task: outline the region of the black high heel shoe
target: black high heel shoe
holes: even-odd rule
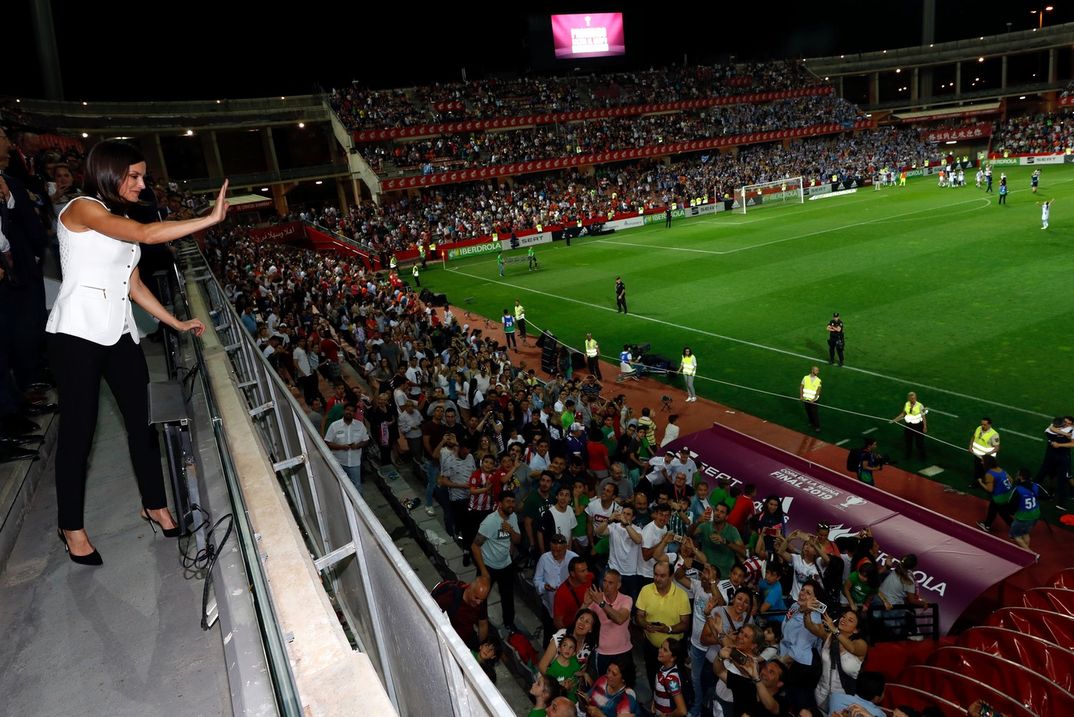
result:
[[[81,556],[71,553],[67,541],[66,537],[61,528],[57,529],[58,536],[63,543],[66,551],[71,561],[81,565],[94,566],[99,566],[103,565],[103,560],[100,554],[96,549],[90,554]]]
[[[182,528],[179,526],[172,528],[165,529],[161,523],[149,516],[149,515],[143,508],[143,512],[140,515],[141,518],[150,524],[155,535],[158,526],[159,526],[164,537],[171,538],[179,537],[182,532]]]

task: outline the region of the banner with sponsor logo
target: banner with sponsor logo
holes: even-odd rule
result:
[[[804,186],[803,189],[804,197],[808,199],[815,196],[831,193],[831,183],[829,183],[810,186]]]
[[[651,224],[666,222],[666,211],[661,211],[657,213],[646,214],[644,218],[646,224]],[[686,214],[686,210],[683,208],[672,209],[671,214],[673,219],[678,219],[685,218]]]
[[[1062,154],[1055,154],[1053,155],[1034,155],[1019,157],[1018,162],[1021,166],[1038,165],[1064,164],[1066,161],[1066,155]]]
[[[500,241],[500,245],[503,251],[509,251],[513,249],[549,243],[553,241],[551,232],[542,232],[519,237],[516,237],[517,244],[513,247],[510,237]]]
[[[563,170],[575,167],[666,156],[722,148],[726,148],[792,139],[838,134],[850,130],[874,129],[875,120],[858,120],[850,127],[837,123],[827,123],[791,129],[769,131],[653,145],[635,148],[514,163],[393,178],[381,179],[380,186],[382,191],[393,191],[483,180],[497,177]]]
[[[250,239],[258,243],[268,243],[288,244],[306,240],[305,228],[302,222],[289,222],[289,223],[259,228],[251,228],[248,232]]]
[[[928,142],[940,142],[968,140],[986,138],[992,136],[992,124],[983,122],[963,127],[927,130],[920,133],[921,138]]]
[[[703,478],[713,485],[718,478],[737,484],[753,483],[761,500],[768,495],[782,496],[787,532],[797,529],[814,533],[818,522],[831,525],[831,540],[869,527],[881,548],[895,558],[912,552],[920,558],[915,576],[923,599],[940,604],[940,630],[946,634],[965,609],[985,590],[1034,562],[1034,555],[1012,544],[893,495],[722,426],[717,426],[680,438],[668,446],[673,451],[685,445],[691,452]]]
[[[498,239],[471,245],[455,245],[448,250],[448,259],[456,259],[464,257],[490,253],[498,253],[501,249],[501,243]]]
[[[399,138],[411,138],[504,129],[512,129],[537,125],[552,124],[708,108],[714,106],[726,106],[767,102],[779,100],[831,94],[834,89],[829,85],[817,85],[810,87],[688,100],[522,116],[467,120],[449,123],[416,125],[390,128],[353,131],[353,140],[358,143],[386,141]],[[453,102],[434,105],[437,109],[462,110],[462,103]]]
[[[605,229],[618,230],[640,227],[645,224],[645,218],[643,214],[638,216],[615,220],[605,223]]]

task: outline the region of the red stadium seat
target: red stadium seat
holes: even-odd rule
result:
[[[1056,612],[1062,614],[1074,616],[1074,590],[1054,587],[1041,587],[1031,589],[1023,594],[1023,606]]]
[[[942,699],[934,694],[915,688],[900,684],[886,684],[882,706],[887,710],[902,706],[911,707],[920,711],[931,706],[939,708],[944,717],[965,717],[966,711],[957,703]]]
[[[1056,575],[1056,576],[1053,580],[1053,586],[1056,587],[1070,589],[1074,589],[1074,568],[1067,568]]]
[[[1074,617],[1038,609],[1013,607],[996,610],[988,618],[987,625],[1006,628],[1039,637],[1066,649],[1074,650]]]
[[[1067,650],[1041,638],[1004,628],[988,626],[970,628],[959,637],[959,644],[967,648],[996,655],[1020,664],[1027,668],[1048,678],[1067,691],[1074,692],[1074,651]]]
[[[1050,679],[1016,662],[988,653],[961,647],[945,647],[937,650],[929,659],[929,665],[964,675],[972,675],[973,679],[986,684],[1020,702],[1038,715],[1074,715],[1074,695],[1058,686]]]
[[[912,687],[936,696],[944,700],[967,707],[977,700],[983,700],[1009,717],[1042,717],[1012,697],[970,677],[950,670],[924,665],[916,665],[906,669],[897,682]]]

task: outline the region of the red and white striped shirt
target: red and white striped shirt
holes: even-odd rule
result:
[[[473,511],[486,512],[492,511],[494,507],[494,501],[493,490],[482,493],[471,493],[469,497],[469,510]],[[487,474],[478,469],[472,473],[469,479],[469,484],[472,489],[480,489],[492,486],[493,482],[492,474]]]
[[[675,709],[674,697],[681,694],[682,683],[677,666],[673,664],[668,667],[663,667],[656,673],[653,694],[654,714],[671,714]]]

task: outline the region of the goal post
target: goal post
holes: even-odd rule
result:
[[[747,185],[740,188],[736,194],[735,210],[739,211],[744,214],[750,209],[756,209],[767,206],[777,206],[793,204],[804,204],[804,197],[803,178],[799,176],[785,178],[769,182]]]

